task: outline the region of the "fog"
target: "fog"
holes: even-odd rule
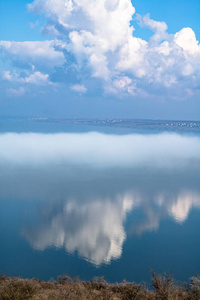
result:
[[[140,165],[149,166],[156,165],[169,168],[176,166],[181,166],[192,163],[200,163],[200,138],[196,136],[184,136],[173,133],[165,133],[150,135],[137,134],[123,135],[112,135],[90,132],[91,133],[74,134],[70,133],[50,134],[26,133],[16,134],[18,133],[6,133],[0,135],[0,163],[10,163],[35,165],[39,164],[54,163],[65,163],[78,165],[82,164],[94,167],[101,167],[105,168],[116,166],[136,166]]]

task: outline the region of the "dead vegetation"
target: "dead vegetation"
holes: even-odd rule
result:
[[[181,299],[188,300],[200,300],[200,277],[196,276],[191,278],[189,283],[181,284],[177,284],[169,273],[162,275],[158,275],[153,272],[152,275],[152,288],[147,288],[146,284],[137,284],[125,281],[121,283],[111,284],[107,283],[103,278],[95,278],[91,281],[82,281],[77,278],[73,279],[67,275],[60,275],[56,281],[47,282],[36,279],[27,280],[29,279],[23,279],[16,277],[11,278],[7,276],[0,276],[0,300],[26,300],[30,299],[35,300],[63,300],[67,299],[88,300],[92,299],[99,300],[119,300],[134,299],[138,300],[142,299],[157,300],[157,299],[164,300],[177,300]]]

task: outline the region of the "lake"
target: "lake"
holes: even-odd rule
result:
[[[137,282],[150,280],[150,271],[163,272],[171,271],[176,279],[185,281],[199,272],[200,268],[200,135],[195,133],[148,131],[114,128],[104,128],[92,126],[66,126],[62,124],[43,123],[17,119],[0,119],[0,237],[1,241],[0,254],[0,269],[3,273],[11,276],[16,275],[26,278],[36,278],[48,280],[64,273],[69,274],[73,277],[78,275],[82,280],[89,280],[96,276],[103,276],[108,282],[120,282],[124,279]]]

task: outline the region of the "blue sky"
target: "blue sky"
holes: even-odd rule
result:
[[[200,44],[200,1],[196,0],[163,1],[159,0],[100,0],[96,1],[80,0],[42,0],[28,1],[0,0],[0,79],[1,83],[0,116],[29,116],[64,117],[93,117],[173,119],[200,119]]]

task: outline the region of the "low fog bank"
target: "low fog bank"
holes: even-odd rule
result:
[[[200,137],[194,136],[185,136],[172,133],[163,133],[154,135],[132,134],[122,136],[120,135],[112,135],[90,132],[91,133],[74,134],[70,133],[50,134],[26,133],[21,134],[15,133],[10,133],[0,134],[0,163],[8,163],[36,165],[50,163],[65,163],[73,165],[80,165],[82,164],[94,167],[135,166],[144,165],[154,165],[162,167],[171,167],[184,166],[191,163],[200,164]]]

